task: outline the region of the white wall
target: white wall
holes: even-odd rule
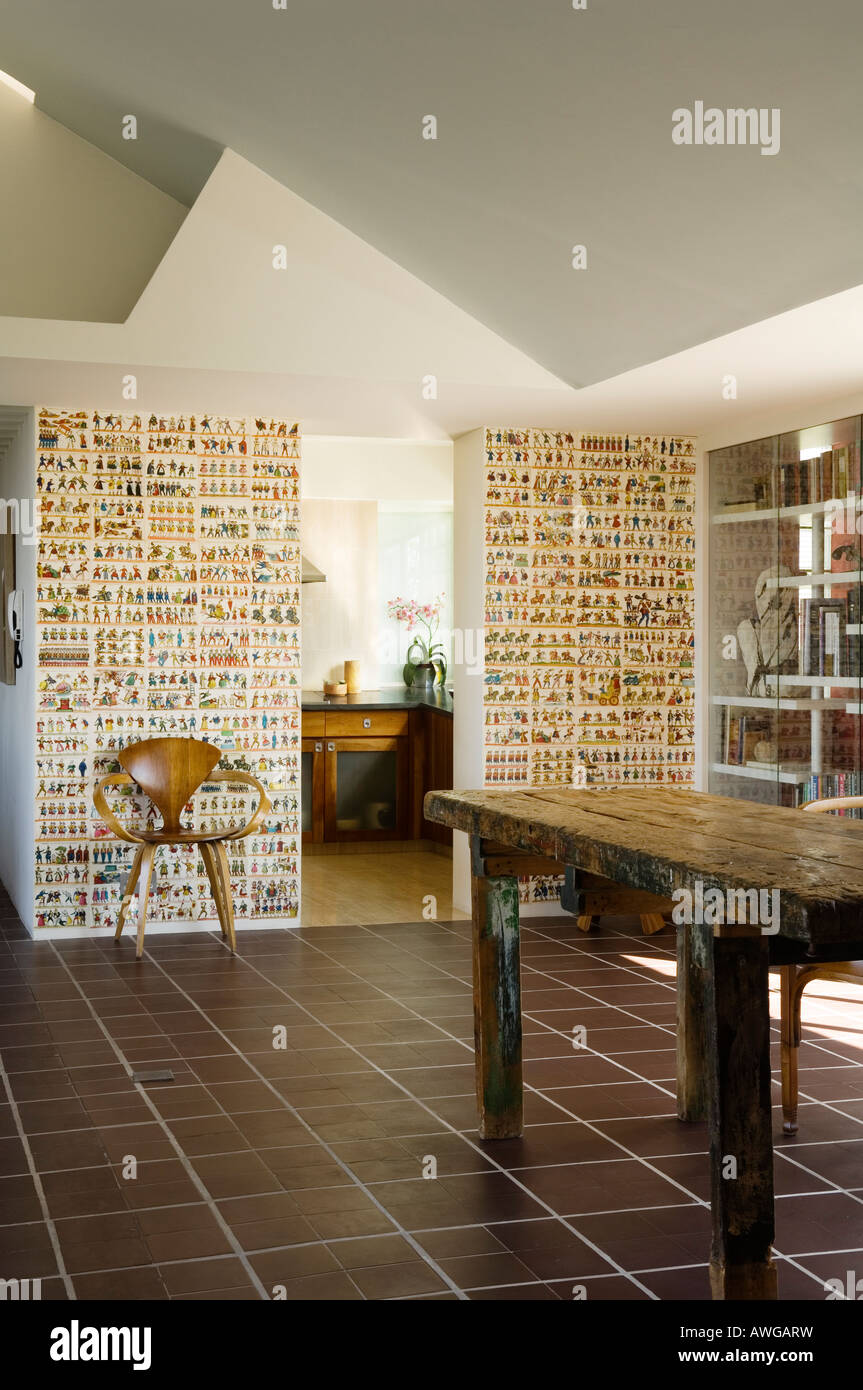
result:
[[[428,604],[443,595],[439,625],[433,640],[443,643],[448,663],[452,658],[453,594],[452,545],[453,517],[451,504],[430,504],[421,508],[415,503],[379,503],[378,508],[378,545],[379,597],[377,618],[379,682],[384,686],[403,685],[403,670],[407,650],[415,636],[427,641],[427,630],[419,625],[411,634],[405,624],[387,616],[387,603],[396,597]]]
[[[304,499],[302,510],[302,547],[304,556],[327,576],[325,582],[304,585],[302,592],[302,683],[305,690],[322,691],[324,679],[341,679],[346,658],[360,660],[363,690],[375,690],[378,682],[376,640],[379,606],[377,553],[378,523],[377,504],[367,501]]]
[[[303,435],[303,458],[302,496],[312,498],[359,499],[387,502],[453,503],[453,441],[424,441],[377,438]]]
[[[425,601],[454,588],[448,564],[441,557],[441,516],[453,506],[453,441],[426,441],[365,437],[304,435],[302,484],[305,555],[328,576],[326,585],[306,585],[303,592],[303,686],[315,690],[331,666],[351,654],[363,662],[363,685],[367,690],[402,684],[401,669],[410,639],[406,631],[386,618],[385,602],[396,595]],[[374,533],[365,533],[365,543],[374,554],[341,555],[336,531],[341,516],[346,544],[355,553],[354,518],[357,507],[374,507]],[[312,531],[318,503],[330,520],[331,538]],[[350,612],[352,639],[343,630],[342,616]],[[449,603],[441,626],[451,625]],[[376,569],[373,581],[367,573],[369,559]],[[360,574],[364,575],[361,594],[356,592]],[[347,651],[347,642],[358,650]]]
[[[20,536],[16,543],[16,587],[25,591],[22,651],[23,667],[16,674],[16,685],[0,684],[0,865],[0,877],[27,929],[34,930],[35,726],[36,637],[34,617],[37,545],[23,544]],[[7,501],[35,497],[35,414],[30,411],[14,442],[0,464],[0,495]]]

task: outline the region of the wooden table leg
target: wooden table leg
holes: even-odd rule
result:
[[[682,1121],[700,1121],[707,1118],[706,1024],[706,990],[707,968],[712,947],[712,927],[682,923],[677,929],[677,1114]]]
[[[777,1279],[771,1249],[774,1232],[774,1210],[768,986],[768,938],[762,935],[713,937],[707,974],[707,1043],[711,1144],[713,1238],[710,1271],[713,1299],[776,1300]]]
[[[521,1136],[523,1127],[522,1051],[518,880],[514,877],[482,877],[472,875],[474,1017],[476,1084],[480,1137],[487,1139],[503,1139]]]

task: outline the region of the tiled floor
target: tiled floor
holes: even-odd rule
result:
[[[569,919],[535,919],[523,932],[527,1126],[523,1140],[483,1146],[475,1134],[469,924],[460,922],[242,932],[240,957],[232,959],[215,936],[150,937],[144,963],[135,963],[133,941],[31,942],[2,897],[0,912],[0,1278],[41,1278],[43,1299],[571,1299],[576,1284],[593,1300],[705,1299],[709,1225],[705,1127],[680,1125],[674,1115],[674,988],[671,934],[642,938],[635,922],[608,922],[586,939]],[[777,1119],[777,1247],[781,1298],[824,1299],[824,1279],[863,1273],[863,1000],[851,987],[829,986],[812,1002],[802,1055],[800,1135],[784,1142]],[[125,1067],[173,1069],[173,1083],[134,1086]],[[572,1049],[573,1025],[587,1027],[587,1049]]]

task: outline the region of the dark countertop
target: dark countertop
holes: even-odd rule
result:
[[[424,706],[450,716],[453,712],[453,696],[438,686],[431,689],[414,690],[396,688],[366,691],[356,695],[326,696],[320,691],[302,691],[301,701],[303,710],[316,712],[331,709],[353,708],[360,710],[381,710],[408,709]]]

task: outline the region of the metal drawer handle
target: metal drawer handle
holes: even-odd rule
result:
[[[323,749],[323,744],[320,742],[316,742],[315,747],[315,752],[321,752]]]
[[[371,728],[371,718],[363,718],[363,728]]]
[[[332,752],[335,751],[335,746],[334,742],[329,742],[327,746],[328,747],[328,751]]]

